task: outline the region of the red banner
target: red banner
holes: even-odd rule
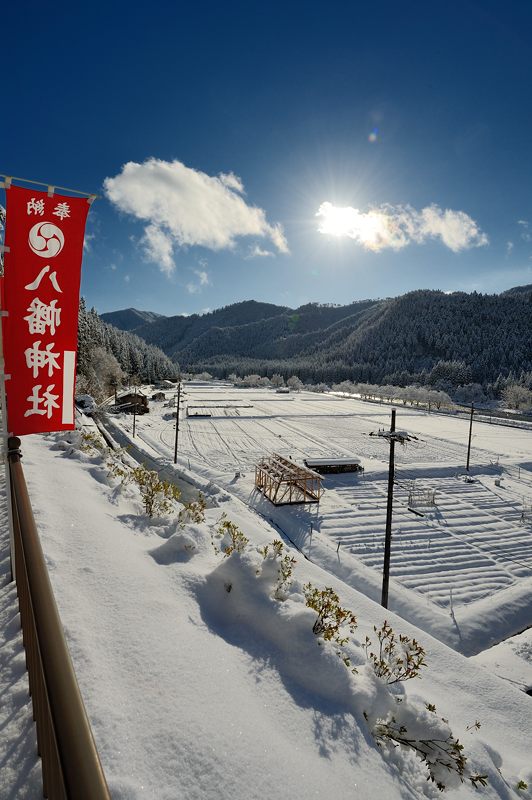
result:
[[[74,428],[74,398],[81,263],[86,217],[90,206],[86,198],[74,198],[11,186],[6,192],[6,215],[3,305],[9,316],[3,318],[5,370],[11,377],[6,383],[8,428],[11,433],[18,435]]]

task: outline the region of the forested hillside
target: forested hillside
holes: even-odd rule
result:
[[[166,378],[174,378],[178,372],[178,366],[173,362],[158,348],[147,343],[134,334],[121,330],[104,322],[94,309],[86,310],[85,300],[81,297],[79,313],[77,377],[77,393],[90,392],[99,400],[108,394],[114,381],[118,384],[133,377],[149,383]]]
[[[249,373],[290,375],[296,372],[303,380],[333,382],[345,379],[402,385],[414,382],[447,382],[452,385],[495,383],[499,377],[516,379],[532,370],[532,292],[530,286],[498,295],[472,294],[422,290],[391,299],[362,301],[344,306],[308,304],[295,310],[252,301],[235,304],[202,316],[163,318],[136,330],[147,341],[160,347],[183,367],[195,371],[205,369],[218,376]]]
[[[104,313],[100,315],[103,321],[125,331],[133,331],[142,326],[153,322],[158,319],[164,318],[163,315],[148,311],[140,311],[134,308],[129,308],[123,310],[112,312]]]
[[[243,327],[254,324],[265,319],[278,317],[286,313],[293,313],[289,308],[253,301],[247,301],[225,307],[204,315],[175,316],[158,320],[153,323],[145,325],[137,329],[136,333],[149,343],[158,346],[171,357],[179,361],[179,353],[189,345],[215,328]]]

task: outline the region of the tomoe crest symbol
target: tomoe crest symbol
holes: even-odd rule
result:
[[[28,240],[31,250],[37,255],[46,258],[52,258],[58,255],[63,248],[65,240],[64,235],[60,228],[51,222],[42,221],[33,226],[30,230]]]

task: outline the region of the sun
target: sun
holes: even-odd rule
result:
[[[335,207],[330,202],[324,202],[320,207],[318,214],[321,219],[318,230],[322,233],[338,237],[349,236],[352,226],[353,209],[348,207],[344,208]]]
[[[383,214],[373,211],[362,213],[357,209],[352,207],[337,207],[328,202],[323,202],[320,207],[316,216],[320,218],[318,232],[339,238],[346,237],[357,240],[361,244],[368,249],[377,249],[383,232]]]

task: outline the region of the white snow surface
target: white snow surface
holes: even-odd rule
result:
[[[476,662],[491,670],[500,677],[508,681],[532,695],[532,628],[508,639],[491,648],[472,657]]]
[[[175,515],[151,520],[144,514],[136,490],[109,476],[106,459],[96,448],[83,453],[78,432],[23,438],[24,470],[55,593],[78,678],[113,798],[164,800],[206,798],[415,798],[441,796],[420,760],[408,749],[376,745],[371,726],[392,714],[416,736],[446,737],[450,731],[462,741],[470,772],[488,776],[488,787],[476,789],[446,773],[442,776],[455,797],[532,797],[530,790],[516,790],[519,779],[532,786],[532,700],[517,687],[444,644],[479,650],[513,632],[505,609],[513,605],[524,618],[530,599],[531,568],[513,569],[497,549],[507,532],[526,560],[528,528],[511,515],[506,522],[507,494],[523,489],[519,467],[525,462],[527,445],[522,430],[510,443],[490,426],[490,441],[477,440],[474,485],[457,480],[451,464],[462,440],[455,430],[439,431],[440,418],[411,414],[400,423],[427,441],[433,463],[404,460],[401,468],[412,470],[443,495],[437,510],[422,518],[398,509],[393,524],[409,528],[404,541],[431,536],[419,562],[420,546],[398,546],[392,553],[392,606],[411,621],[384,610],[370,598],[378,596],[377,536],[381,534],[386,452],[383,443],[362,434],[385,423],[387,412],[361,403],[362,411],[345,404],[339,419],[330,420],[330,404],[344,401],[307,395],[280,399],[264,392],[258,400],[247,394],[256,409],[237,409],[251,415],[235,429],[233,418],[183,421],[179,461],[180,477],[206,491],[208,502],[205,521],[180,525]],[[365,463],[367,477],[330,476],[320,508],[273,507],[253,493],[251,468],[257,452],[299,455],[307,449],[299,434],[307,435],[308,456],[359,454]],[[2,660],[2,687],[14,708],[0,762],[1,797],[39,797],[22,683],[20,646],[16,643]],[[389,687],[374,675],[362,643],[386,618],[397,632],[417,639],[426,650],[426,664],[418,678]],[[309,581],[318,588],[332,587],[359,621],[346,651],[358,673],[353,675],[339,659],[332,644],[318,639],[311,630],[317,614],[304,603],[303,585]],[[136,420],[140,434],[130,455],[151,459],[171,475],[172,427],[162,403],[158,412]],[[277,566],[257,551],[278,536],[280,526],[313,561],[294,549],[294,580],[280,600],[273,596]],[[243,553],[215,553],[211,539],[224,512],[251,540]],[[453,607],[443,602],[447,588],[424,590],[422,578],[431,568],[439,576],[452,571]],[[488,467],[493,451],[506,458],[505,488],[496,493]],[[12,587],[3,588],[4,638],[13,639],[15,629]],[[196,401],[245,396],[240,392],[200,387]],[[116,438],[129,433],[130,417],[115,424]],[[275,417],[280,404],[297,412],[291,419]],[[347,421],[351,434],[335,427]],[[427,703],[437,706],[437,715],[426,709]]]
[[[394,509],[391,607],[407,619],[469,656],[532,626],[532,431],[474,421],[471,453],[471,484],[464,481],[469,420],[399,407],[396,421],[419,439],[404,446],[396,445],[396,480]],[[389,427],[390,407],[348,398],[303,392],[280,397],[271,390],[236,389],[215,384],[184,384],[186,405],[209,409],[216,417],[180,419],[178,463],[210,483],[235,495],[275,525],[315,562],[378,601],[380,593],[386,507],[388,443],[368,434]],[[365,469],[364,475],[325,475],[325,492],[319,506],[275,507],[254,490],[254,466],[262,456],[275,452],[302,464],[305,457],[359,457]],[[174,424],[166,404],[152,402],[150,414],[138,419],[135,446],[140,458],[165,459],[173,471]],[[417,515],[408,508],[411,488],[435,491],[436,506],[416,506]],[[130,438],[131,417],[112,422]]]

